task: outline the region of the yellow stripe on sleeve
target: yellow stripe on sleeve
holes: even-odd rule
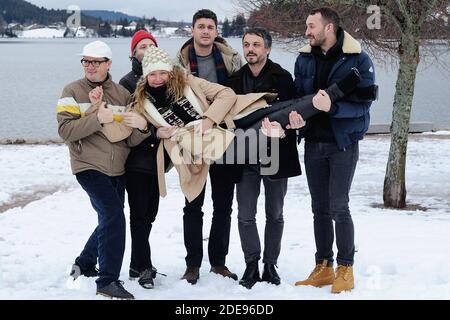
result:
[[[71,105],[58,105],[56,109],[57,113],[68,112],[73,114],[80,115],[82,114],[79,106]]]

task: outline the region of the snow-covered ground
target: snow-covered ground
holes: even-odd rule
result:
[[[278,270],[283,282],[279,287],[260,282],[250,291],[231,281],[209,273],[209,262],[205,254],[199,283],[193,286],[179,280],[185,268],[182,223],[183,197],[179,190],[175,171],[168,175],[168,196],[161,201],[160,210],[151,235],[152,255],[155,266],[169,277],[157,277],[154,290],[143,290],[138,284],[128,281],[127,274],[130,256],[130,238],[127,232],[127,246],[121,275],[126,287],[139,299],[450,299],[450,258],[449,253],[450,231],[450,135],[416,135],[410,139],[408,154],[407,173],[408,202],[425,207],[427,211],[398,211],[376,208],[382,201],[382,188],[389,145],[388,136],[370,136],[360,144],[360,159],[351,193],[351,209],[355,224],[357,249],[355,267],[356,288],[352,292],[336,295],[330,294],[330,288],[295,287],[292,283],[307,276],[313,267],[315,251],[309,195],[305,176],[290,179],[285,208],[285,228]],[[0,299],[103,299],[95,295],[94,279],[82,278],[75,283],[68,278],[68,270],[96,224],[96,217],[85,194],[70,173],[67,147],[59,145],[36,146],[0,146],[0,208],[25,200],[26,206],[12,208],[0,214]],[[237,227],[236,209],[233,214],[230,249],[226,264],[241,276],[245,268]],[[211,201],[208,195],[205,206],[204,232],[207,239],[211,218]],[[263,235],[264,213],[262,196],[259,203],[258,221],[261,239]],[[43,198],[39,200],[33,199],[34,190],[40,191]],[[204,244],[206,254],[207,242],[206,238]]]
[[[44,28],[37,28],[39,29],[27,30],[23,31],[19,34],[19,38],[62,38],[64,37],[65,29]]]

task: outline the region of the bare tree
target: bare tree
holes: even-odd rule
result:
[[[426,51],[431,46],[421,46],[430,42],[441,41],[445,43],[448,51],[450,47],[450,30],[448,23],[450,1],[446,0],[358,0],[354,1],[344,0],[324,1],[294,0],[246,0],[242,6],[251,15],[247,24],[264,26],[284,37],[296,38],[304,35],[306,18],[313,7],[322,6],[328,6],[333,8],[341,14],[343,27],[361,40],[371,55],[376,58],[387,54],[398,59],[399,65],[393,107],[393,114],[391,128],[391,143],[384,183],[383,198],[385,207],[402,208],[406,207],[406,183],[405,179],[408,136],[417,69],[421,58],[427,55],[434,55],[433,49]]]

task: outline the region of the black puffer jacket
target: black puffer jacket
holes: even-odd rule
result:
[[[135,90],[138,82],[142,75],[142,65],[134,56],[132,59],[132,70],[122,78],[119,82],[119,84],[123,86],[132,94]]]
[[[157,175],[157,160],[156,156],[160,140],[152,135],[136,147],[131,148],[130,153],[127,159],[125,167],[126,171],[149,173],[150,174]],[[119,83],[123,86],[132,94],[134,93],[137,83],[142,75],[142,65],[134,56],[132,59],[132,71],[130,72],[121,79]]]
[[[244,65],[241,69],[231,75],[228,81],[227,86],[231,87],[238,94],[246,94],[251,92],[255,93],[266,92],[278,93],[277,101],[286,101],[295,98],[295,86],[291,75],[288,71],[284,69],[278,64],[269,59],[257,78],[254,78],[248,65],[249,64]],[[244,82],[245,77],[252,77],[257,84],[255,88],[248,88],[246,90]]]

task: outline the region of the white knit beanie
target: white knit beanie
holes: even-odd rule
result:
[[[173,70],[173,64],[171,59],[168,53],[163,49],[158,47],[150,46],[145,52],[142,62],[143,73],[143,77],[147,77],[152,71],[162,70],[170,72]]]

